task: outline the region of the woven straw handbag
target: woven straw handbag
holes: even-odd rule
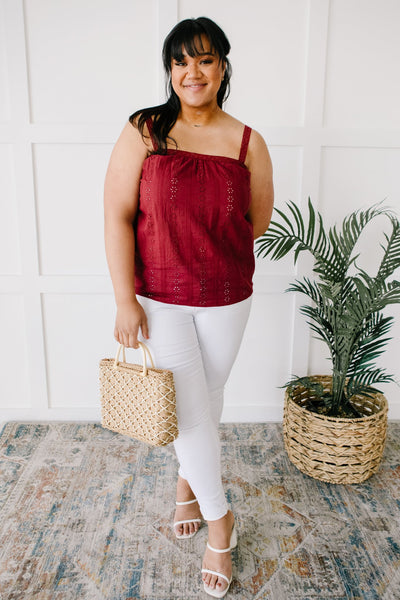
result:
[[[143,358],[143,366],[126,362],[124,345],[120,344],[115,359],[104,359],[100,361],[100,377],[101,423],[103,427],[134,438],[154,446],[161,446],[169,444],[178,436],[178,430],[176,412],[176,401],[173,375],[171,371],[155,368],[150,351],[144,343],[139,342]],[[123,350],[123,362],[119,362],[120,351]],[[150,361],[151,367],[147,367],[147,357]]]

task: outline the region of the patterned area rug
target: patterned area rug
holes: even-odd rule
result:
[[[203,527],[192,540],[176,541],[171,528],[177,468],[173,448],[151,449],[140,443],[88,423],[8,423],[0,436],[0,600],[185,600],[210,598],[201,591],[200,565],[207,538],[207,527]],[[283,447],[281,424],[226,424],[221,427],[226,493],[238,522],[239,546],[233,553],[234,580],[227,598],[266,600],[400,600],[400,423],[390,422],[384,461],[378,473],[362,485],[331,485],[316,481],[302,474],[289,462]]]

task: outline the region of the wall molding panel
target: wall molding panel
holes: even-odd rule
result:
[[[9,420],[99,420],[97,370],[99,360],[116,352],[113,336],[115,305],[103,247],[102,188],[109,154],[129,114],[140,107],[163,101],[165,83],[161,59],[163,39],[178,20],[206,14],[222,25],[232,43],[233,80],[227,110],[265,136],[273,159],[277,207],[291,199],[304,209],[309,195],[330,223],[354,209],[385,198],[400,214],[400,128],[397,108],[400,104],[400,75],[394,66],[400,54],[394,24],[400,20],[400,4],[392,0],[225,0],[204,0],[201,7],[193,0],[84,0],[0,0],[0,249],[0,321],[2,341],[0,359],[6,375],[0,379],[0,423]],[[283,391],[280,387],[294,373],[327,372],[326,360],[299,311],[303,299],[283,293],[293,279],[310,272],[310,262],[301,259],[295,268],[289,259],[276,263],[257,259],[252,312],[240,352],[227,386],[224,421],[274,421],[282,419]],[[386,76],[390,98],[377,90],[357,109],[369,76],[372,85]],[[400,419],[400,396],[395,385],[387,389],[391,418]],[[400,339],[395,335],[388,351],[389,371],[397,370]],[[141,356],[130,350],[132,361]],[[366,74],[363,64],[369,62],[370,72]],[[96,20],[89,18],[96,8]]]

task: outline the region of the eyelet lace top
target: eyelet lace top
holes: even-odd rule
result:
[[[151,154],[143,163],[138,212],[135,222],[136,245],[135,250],[135,277],[136,293],[166,303],[194,306],[219,306],[232,304],[244,300],[252,294],[252,278],[254,270],[253,235],[252,225],[246,217],[250,203],[250,173],[244,163],[251,132],[250,128],[245,125],[239,159],[170,149],[164,154]],[[147,125],[152,136],[152,122],[149,118]]]

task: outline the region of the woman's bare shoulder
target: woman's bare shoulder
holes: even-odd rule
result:
[[[223,112],[223,126],[227,129],[233,132],[243,132],[243,131],[245,124],[238,119],[229,114],[230,113]]]
[[[139,129],[139,119],[141,115],[139,114],[132,118],[132,117],[129,118],[125,128],[128,132],[132,141],[136,140],[137,143],[141,142],[148,151],[152,151],[153,150],[150,133],[148,127],[147,122],[144,123],[142,133]]]
[[[226,131],[228,131],[234,136],[243,136],[244,127],[249,125],[232,116],[225,112],[225,125]],[[256,152],[260,150],[266,148],[266,143],[262,135],[256,130],[250,127],[251,133],[249,143],[249,151],[253,150]]]
[[[272,165],[268,148],[265,140],[263,136],[256,130],[252,129],[249,141],[248,150],[246,160],[246,165],[251,169],[260,165],[263,169],[267,169],[268,171],[272,170]]]
[[[128,171],[140,169],[144,161],[149,154],[150,147],[148,147],[138,129],[128,120],[122,130],[113,148],[110,159],[109,170],[116,171]]]
[[[220,133],[221,137],[225,140],[227,146],[231,148],[234,155],[236,156],[240,150],[242,140],[244,131],[245,124],[238,119],[226,113],[225,112],[223,122],[221,122],[221,129]]]
[[[256,130],[252,128],[251,133],[249,144],[249,150],[251,151],[252,149],[256,150],[265,149],[267,148],[267,145],[263,136]]]

